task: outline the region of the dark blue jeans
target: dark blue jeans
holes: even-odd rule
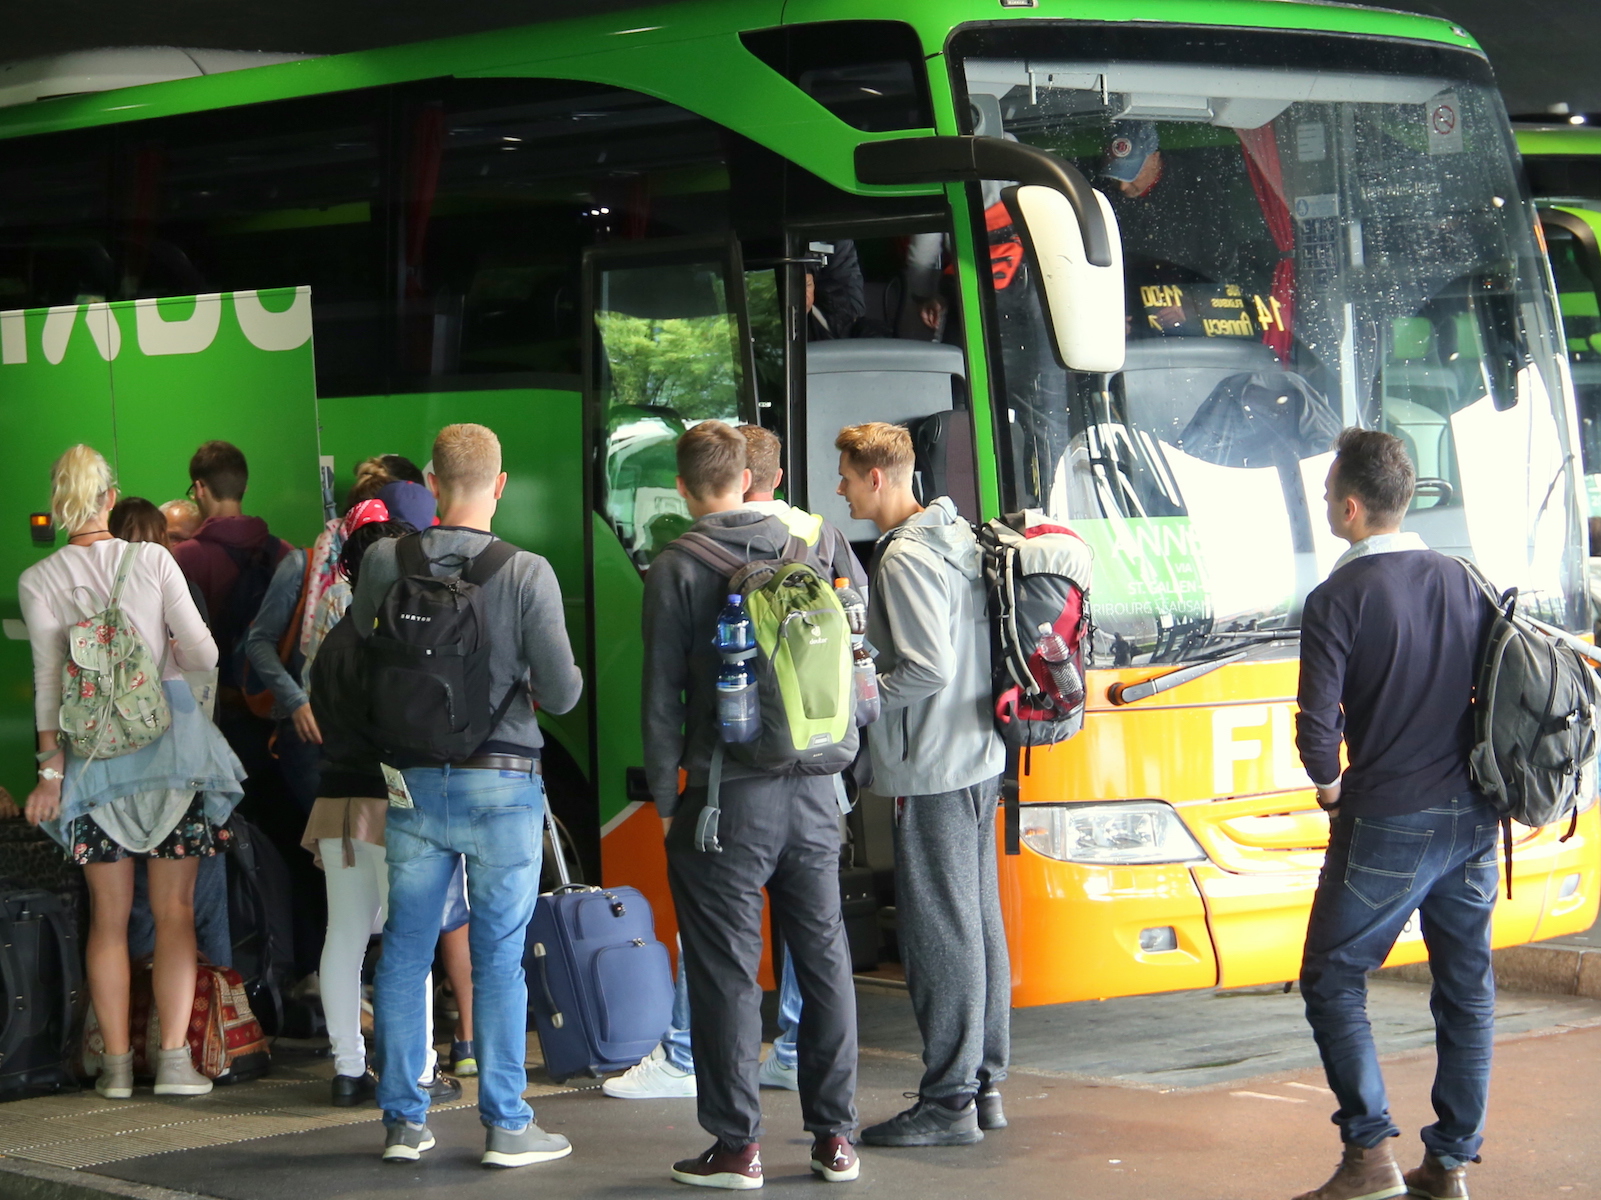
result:
[[[1471,790],[1419,813],[1368,819],[1341,815],[1332,822],[1330,842],[1312,908],[1300,980],[1308,1018],[1339,1108],[1333,1117],[1345,1142],[1370,1148],[1400,1132],[1392,1122],[1366,1008],[1366,973],[1381,966],[1413,911],[1418,911],[1434,980],[1430,1003],[1436,1026],[1437,1070],[1431,1099],[1438,1119],[1420,1132],[1426,1151],[1439,1158],[1464,1161],[1474,1158],[1482,1143],[1493,1039],[1494,985],[1490,952],[1490,923],[1498,888],[1497,815],[1487,801]]]

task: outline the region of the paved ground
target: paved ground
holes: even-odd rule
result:
[[[897,1200],[964,1199],[998,1187],[1018,1198],[1220,1200],[1224,1197],[1286,1197],[1322,1181],[1338,1154],[1327,1095],[1295,994],[1256,990],[1142,998],[1017,1011],[1013,1025],[1018,1068],[1005,1089],[1014,1126],[967,1150],[865,1152],[863,1180],[851,1192]],[[115,1107],[90,1096],[54,1098],[56,1132],[67,1136],[131,1139],[132,1155],[72,1172],[79,1182],[127,1180],[228,1200],[372,1200],[391,1193],[419,1197],[524,1198],[533,1191],[577,1199],[687,1195],[665,1178],[668,1163],[705,1147],[690,1101],[631,1103],[604,1098],[595,1087],[561,1093],[545,1084],[534,1101],[542,1124],[571,1136],[578,1153],[564,1162],[512,1172],[487,1173],[475,1165],[483,1137],[470,1107],[439,1113],[433,1121],[441,1145],[416,1167],[386,1167],[376,1160],[382,1134],[372,1112],[339,1114],[340,1125],[319,1102],[328,1060],[304,1058],[285,1063],[284,1078],[212,1093],[216,1099]],[[1579,998],[1506,996],[1501,1001],[1496,1082],[1486,1162],[1473,1177],[1477,1200],[1601,1196],[1601,1143],[1577,1134],[1601,1121],[1601,1004]],[[1431,1059],[1426,989],[1411,983],[1375,981],[1373,1010],[1407,1158],[1415,1152],[1411,1133],[1426,1122]],[[861,988],[863,1051],[860,1108],[867,1121],[895,1112],[917,1080],[916,1044],[905,994],[879,984]],[[768,1134],[763,1145],[769,1188],[811,1187],[796,1096],[767,1091]],[[180,1150],[182,1125],[249,1139]],[[133,1117],[138,1107],[159,1111],[168,1143],[153,1145]],[[16,1138],[21,1130],[0,1105],[0,1151],[33,1156]],[[299,1122],[300,1131],[272,1135],[271,1120]]]

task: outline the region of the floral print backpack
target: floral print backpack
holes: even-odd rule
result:
[[[62,696],[59,730],[76,756],[86,759],[109,758],[132,753],[158,740],[171,727],[172,713],[161,683],[161,674],[146,643],[120,608],[120,600],[132,563],[142,544],[130,544],[121,559],[110,599],[105,608],[69,628],[67,654],[63,665]]]

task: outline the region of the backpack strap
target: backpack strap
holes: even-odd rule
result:
[[[722,574],[726,579],[747,564],[747,560],[740,558],[721,543],[706,534],[691,530],[681,535],[670,544],[679,548],[701,563]]]
[[[108,603],[108,608],[116,608],[120,606],[120,600],[136,555],[143,543],[134,542],[128,545],[127,549],[121,557],[111,594]]]
[[[421,533],[413,533],[400,537],[396,542],[395,559],[399,577],[423,575],[430,575],[431,561],[421,546]]]
[[[299,638],[306,608],[310,585],[315,571],[314,548],[307,548],[305,552],[306,558],[306,568],[296,606],[280,640],[278,648],[278,655],[281,662],[287,665],[292,654],[293,648]]]
[[[462,571],[461,576],[463,581],[482,587],[521,549],[496,537],[490,544],[480,551]]]
[[[709,771],[706,803],[697,818],[694,837],[695,849],[700,852],[720,853],[722,849],[717,833],[720,819],[720,788],[724,756],[723,742],[719,739],[714,744]]]

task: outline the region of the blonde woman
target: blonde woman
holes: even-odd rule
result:
[[[242,794],[243,769],[213,724],[202,716],[181,673],[215,668],[218,653],[175,560],[161,545],[134,545],[110,535],[108,519],[118,497],[109,465],[95,449],[80,444],[64,452],[51,471],[51,509],[55,522],[68,533],[66,545],[24,571],[19,582],[21,608],[32,645],[40,780],[27,799],[26,816],[52,836],[84,870],[92,907],[87,963],[88,984],[106,1047],[95,1089],[107,1098],[129,1098],[133,1087],[129,1015],[130,966],[126,940],[134,883],[132,855],[146,856],[156,931],[153,985],[162,1031],[155,1090],[158,1095],[200,1095],[213,1085],[192,1066],[186,1037],[194,996],[196,961],[193,897],[198,859],[221,850],[227,837],[220,827]],[[158,740],[129,754],[86,760],[65,752],[58,740],[63,668],[71,627],[106,607],[125,555],[131,554],[121,609],[161,667],[162,686],[172,711],[172,725]]]

